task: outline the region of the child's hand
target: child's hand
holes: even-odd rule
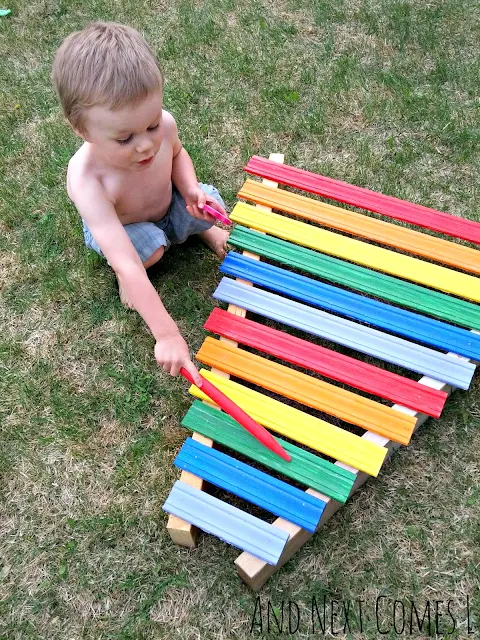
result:
[[[179,334],[173,334],[157,341],[155,345],[155,357],[159,365],[168,373],[174,376],[179,374],[180,368],[184,367],[192,376],[195,382],[196,386],[201,387],[202,381],[200,376],[195,366],[191,361],[188,347],[182,336]]]
[[[213,216],[203,211],[203,205],[207,204],[218,211],[226,217],[226,213],[224,209],[213,197],[208,195],[199,187],[193,187],[185,199],[187,212],[192,216],[198,219],[210,222],[215,222],[216,220]]]

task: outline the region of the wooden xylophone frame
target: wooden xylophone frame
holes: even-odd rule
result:
[[[278,571],[314,534],[282,518],[277,518],[272,524],[289,534],[289,538],[278,563],[273,566],[247,552],[241,553],[235,561],[237,571],[242,580],[254,591],[258,591],[274,573]],[[193,548],[197,545],[198,529],[194,526],[174,515],[168,517],[167,529],[173,542],[179,545]],[[306,493],[325,501],[326,505],[316,531],[326,524],[343,504],[313,489],[307,489]],[[385,464],[392,454],[401,444],[367,430],[361,438],[388,449]],[[367,474],[338,461],[336,465],[353,473],[356,477],[349,498],[371,477]],[[456,388],[425,375],[417,382],[433,389],[440,390],[449,395]],[[429,416],[395,403],[392,409],[416,418],[414,434]],[[205,481],[189,472],[183,470],[179,479],[198,490],[206,490],[207,485]],[[246,317],[246,310],[230,303],[227,309],[229,313],[242,317]],[[194,432],[192,438],[209,447],[214,447],[214,441]],[[283,154],[270,154],[269,160],[283,164],[284,160]],[[213,373],[228,379],[230,375],[218,369],[212,368]],[[262,183],[278,189],[278,183],[271,180],[263,179]],[[260,256],[244,250],[243,255],[260,261]],[[219,340],[237,347],[237,343],[222,336]],[[256,204],[257,208],[267,211],[271,208]],[[456,354],[449,354],[463,360],[469,360]],[[253,287],[252,283],[240,280]]]

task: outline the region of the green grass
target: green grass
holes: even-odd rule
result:
[[[478,67],[480,21],[476,4],[467,0],[284,0],[277,2],[219,0],[130,3],[47,0],[10,4],[12,15],[0,19],[1,86],[0,309],[0,639],[70,639],[249,638],[256,597],[237,577],[233,563],[239,552],[206,535],[194,551],[172,545],[161,506],[178,474],[172,462],[187,433],[178,424],[192,402],[181,379],[164,376],[154,363],[152,339],[139,317],[120,306],[114,276],[101,259],[84,249],[80,221],[65,192],[66,164],[80,143],[63,121],[49,78],[53,52],[67,34],[94,19],[125,21],[143,32],[158,55],[166,75],[165,106],[175,115],[183,142],[194,160],[199,180],[216,184],[231,208],[244,178],[243,166],[252,154],[284,153],[287,163],[480,221],[478,181],[479,154]],[[377,480],[370,481],[260,592],[264,615],[269,598],[277,617],[283,600],[297,603],[303,622],[295,637],[309,637],[309,614],[312,598],[345,601],[363,598],[367,613],[362,637],[376,639],[375,600],[380,594],[424,607],[427,600],[451,600],[460,625],[450,637],[467,638],[465,607],[468,594],[477,635],[480,623],[479,570],[480,397],[478,377],[469,392],[455,392],[440,420],[424,424],[410,446],[396,454]],[[193,239],[151,270],[152,281],[195,352],[204,340],[202,325],[216,302],[210,296],[220,278],[217,259]],[[340,636],[359,638],[358,619],[351,632]],[[391,614],[380,613],[383,627],[391,623]],[[278,631],[274,624],[269,637],[290,637]]]

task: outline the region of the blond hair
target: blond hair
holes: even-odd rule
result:
[[[65,116],[75,130],[81,133],[86,131],[82,116],[85,110],[94,106],[104,106],[114,110],[136,102],[147,96],[150,92],[163,89],[163,75],[152,51],[140,34],[133,28],[116,23],[106,22],[94,22],[80,31],[70,34],[63,42],[56,53],[52,69],[52,80],[61,102]]]

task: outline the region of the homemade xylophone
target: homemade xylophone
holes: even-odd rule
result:
[[[244,550],[235,562],[241,578],[256,590],[322,526],[370,476],[376,476],[393,450],[409,443],[413,432],[430,416],[439,417],[449,393],[455,388],[468,389],[480,354],[480,279],[480,252],[472,248],[277,188],[279,183],[472,242],[480,243],[480,224],[281,164],[284,156],[272,155],[270,160],[253,156],[245,170],[263,178],[262,182],[247,179],[238,196],[256,205],[238,202],[230,216],[237,224],[228,242],[244,253],[230,252],[219,269],[225,274],[213,296],[228,305],[228,311],[215,308],[204,327],[221,339],[206,338],[196,358],[213,369],[201,373],[261,424],[287,439],[277,439],[293,459],[286,463],[259,443],[230,417],[212,406],[195,386],[189,390],[196,398],[181,424],[192,431],[174,462],[182,471],[163,508],[169,513],[168,530],[175,543],[194,547],[198,527]],[[202,491],[206,482],[217,486],[276,515],[273,525]],[[384,361],[376,366],[308,341],[310,334]],[[302,339],[245,317],[248,311],[306,333]],[[352,432],[295,407],[283,397],[354,426]],[[393,372],[392,364],[423,376],[418,382]],[[235,453],[256,463],[256,468],[235,458]],[[355,393],[355,389],[365,391],[377,401]],[[304,491],[288,483],[288,479],[308,488]],[[352,390],[334,385],[328,379],[341,382]],[[213,448],[217,443],[231,455]],[[269,469],[285,479],[269,475]]]

